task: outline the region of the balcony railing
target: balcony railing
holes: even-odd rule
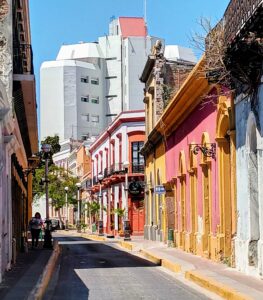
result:
[[[16,42],[13,47],[13,55],[14,73],[17,74],[32,74],[34,73],[33,66],[33,55],[32,48],[30,44],[24,44]]]
[[[132,173],[144,173],[144,164],[132,164],[131,168],[132,166]]]
[[[232,0],[228,6],[226,10],[224,15],[225,27],[225,36],[227,44],[231,44],[236,37],[250,20],[251,18],[256,16],[261,9],[262,12],[263,4],[263,0]],[[260,15],[257,17],[260,19]]]

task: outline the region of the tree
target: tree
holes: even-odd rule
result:
[[[48,186],[49,196],[52,200],[52,204],[57,210],[65,205],[65,187],[68,186],[68,204],[77,204],[76,196],[77,190],[76,184],[79,180],[75,177],[73,177],[71,173],[63,168],[58,167],[53,164],[49,168],[49,172],[48,176],[49,184]],[[35,175],[33,183],[33,192],[35,196],[35,199],[37,199],[44,195],[46,191],[42,187],[42,180],[45,176],[45,165],[41,165],[38,169],[36,169]]]
[[[78,179],[72,175],[69,171],[55,165],[52,160],[52,155],[60,151],[59,136],[55,135],[54,137],[50,136],[46,137],[40,144],[50,144],[52,148],[49,154],[49,165],[48,182],[49,180],[48,188],[49,196],[52,200],[52,205],[60,213],[59,209],[65,205],[65,187],[68,186],[68,204],[77,204],[76,196],[77,190],[76,184]],[[34,201],[40,200],[38,199],[46,193],[43,187],[43,178],[45,178],[45,160],[41,159],[39,166],[36,170],[33,182]],[[44,152],[40,152],[39,154],[42,159],[44,156]]]
[[[46,137],[42,142],[41,140],[41,145],[46,144],[50,144],[52,148],[51,151],[51,156],[56,153],[60,151],[61,147],[59,143],[59,136],[57,135],[53,136],[50,136]]]

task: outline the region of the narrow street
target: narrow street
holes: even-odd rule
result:
[[[115,243],[107,243],[91,241],[84,239],[64,236],[57,238],[62,245],[62,252],[60,262],[51,280],[44,299],[96,299],[100,300],[121,299],[178,299],[182,300],[187,299],[208,299],[208,298],[193,290],[162,270],[161,268],[148,261],[120,250]]]

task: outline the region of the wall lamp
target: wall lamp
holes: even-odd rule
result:
[[[200,150],[201,151],[205,157],[213,157],[211,158],[216,159],[216,143],[206,143],[205,145],[199,144],[191,144],[191,147],[193,147],[193,152],[196,156]]]

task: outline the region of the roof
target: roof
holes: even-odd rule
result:
[[[89,63],[81,61],[71,60],[61,60],[57,61],[46,61],[42,63],[41,68],[42,69],[56,67],[73,67],[71,66],[77,67],[81,67],[93,70],[96,70],[96,65]]]
[[[165,48],[164,55],[166,59],[176,61],[183,61],[195,63],[197,62],[197,59],[192,49],[176,45],[166,45]]]
[[[144,19],[145,18],[139,17],[119,17],[119,20],[121,32],[122,37],[141,36],[145,36],[147,35],[146,26]]]
[[[86,43],[80,42],[79,44],[63,45],[61,47],[57,56],[56,60],[77,59],[81,59],[89,57],[96,58],[100,58],[104,56],[101,52],[100,47],[97,43]]]

